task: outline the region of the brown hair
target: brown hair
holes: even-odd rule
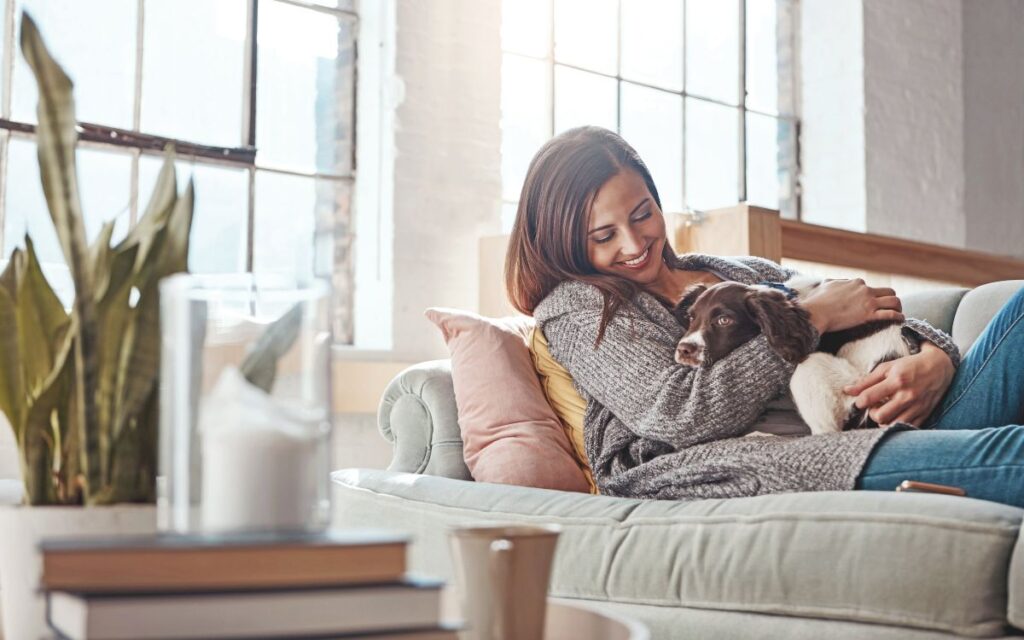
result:
[[[602,339],[607,324],[622,305],[632,301],[639,287],[628,279],[599,273],[588,260],[587,231],[592,203],[600,187],[623,169],[633,170],[642,177],[650,193],[660,208],[661,201],[649,171],[635,150],[617,134],[599,127],[586,126],[569,130],[549,140],[532,159],[524,183],[514,224],[511,233],[505,267],[505,278],[508,297],[514,307],[521,312],[531,315],[539,303],[561,282],[571,279],[591,284],[603,293],[604,303],[597,341]],[[671,267],[675,267],[679,260],[667,240],[661,258]]]

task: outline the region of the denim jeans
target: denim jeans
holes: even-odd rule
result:
[[[956,486],[965,489],[968,496],[1024,507],[1024,356],[1024,289],[1011,297],[991,321],[964,358],[943,400],[926,423],[926,429],[893,432],[885,436],[872,452],[857,481],[857,489],[891,491],[905,479]]]

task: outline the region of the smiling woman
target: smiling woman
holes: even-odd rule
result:
[[[724,258],[694,253],[676,256],[666,236],[659,195],[647,168],[634,149],[615,133],[598,127],[580,127],[557,136],[542,147],[529,166],[510,240],[506,276],[509,298],[519,310],[533,315],[554,359],[567,370],[586,405],[583,426],[584,447],[601,494],[660,499],[735,497],[797,491],[876,489],[913,469],[915,479],[942,484],[961,484],[974,496],[1024,506],[1019,453],[991,459],[983,451],[1024,451],[1024,427],[1018,427],[1024,388],[1012,357],[1024,338],[1024,292],[999,312],[980,344],[965,360],[966,372],[939,407],[960,357],[951,337],[925,322],[902,317],[900,301],[890,289],[868,287],[862,279],[824,282],[799,303],[808,339],[789,355],[765,328],[708,367],[675,359],[683,328],[669,310],[694,283],[726,280],[745,285],[788,281],[796,273],[759,257]],[[921,351],[883,364],[844,392],[886,429],[862,429],[812,435],[785,394],[796,363],[814,349],[820,334],[843,331],[881,318],[902,323],[901,331],[921,339]],[[929,417],[939,429],[962,430],[955,436],[906,429],[926,424]],[[798,437],[741,437],[764,432]],[[979,386],[972,382],[983,375],[992,378]],[[999,408],[984,416],[978,407]]]

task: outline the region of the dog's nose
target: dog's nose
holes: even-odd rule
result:
[[[700,346],[692,342],[681,341],[677,346],[675,357],[677,363],[686,365],[695,366],[700,364],[702,350]]]

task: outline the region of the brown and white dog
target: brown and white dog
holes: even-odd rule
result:
[[[817,351],[811,353],[814,333],[808,314],[796,301],[820,284],[820,280],[799,276],[781,285],[745,285],[733,282],[724,282],[708,287],[700,285],[690,288],[672,312],[686,331],[677,346],[675,359],[678,363],[695,367],[709,367],[758,335],[764,334],[770,346],[784,359],[798,365],[791,379],[790,391],[798,411],[813,433],[829,433],[848,429],[877,426],[864,410],[856,408],[853,397],[842,392],[843,387],[855,383],[881,363],[918,352],[921,346],[915,337],[904,332],[899,321],[878,321],[821,336]]]

